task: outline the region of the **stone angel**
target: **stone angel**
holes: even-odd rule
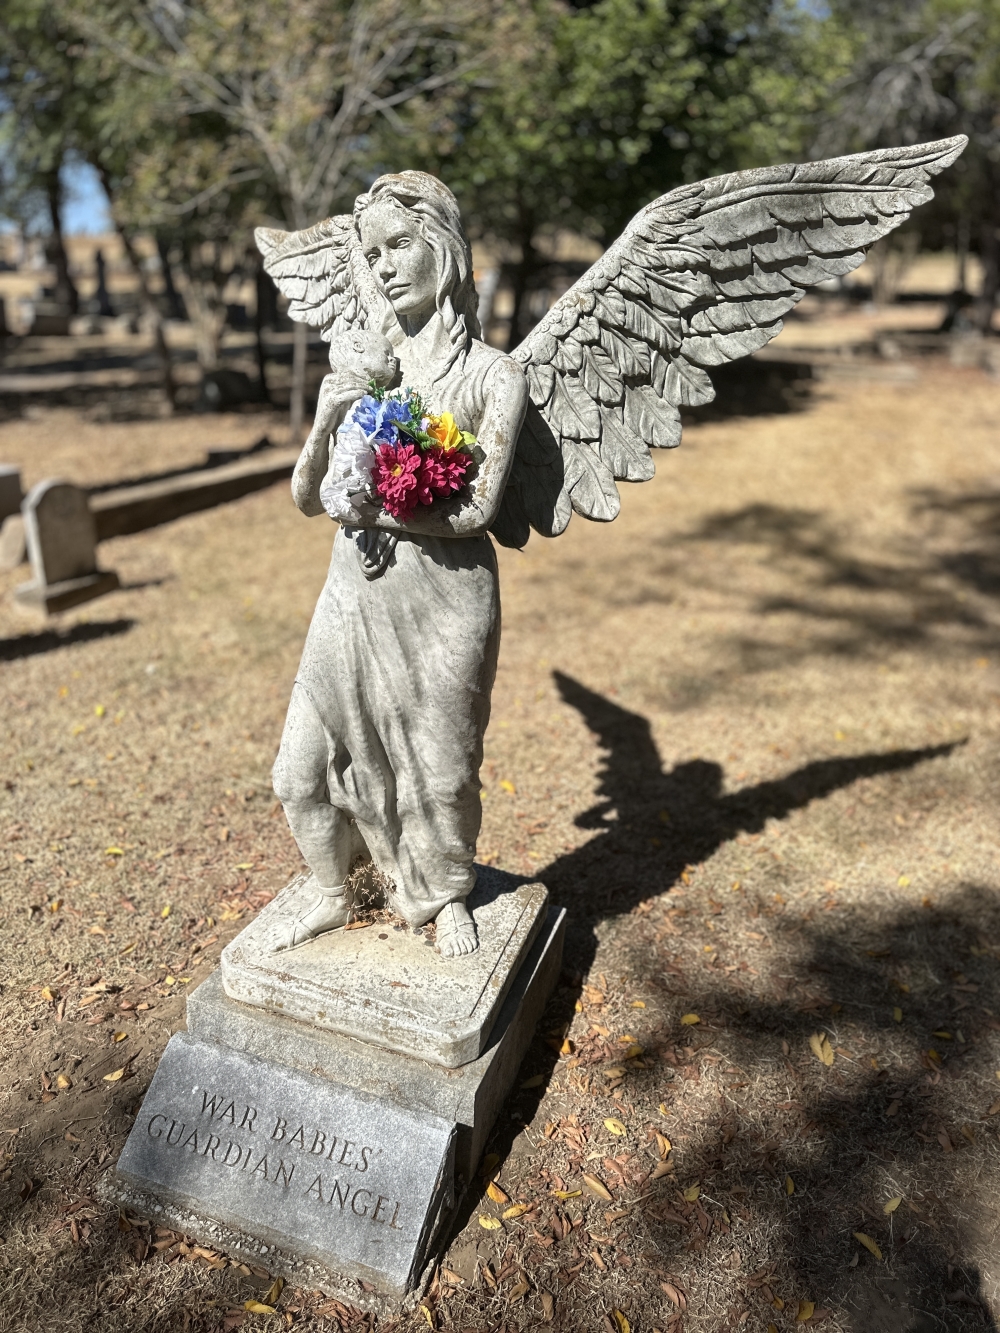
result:
[[[955,161],[967,142],[961,136],[931,143],[720,176],[677,188],[644,207],[596,263],[562,295],[511,356],[482,341],[470,249],[455,197],[441,181],[417,170],[383,175],[355,203],[353,212],[298,232],[256,231],[266,270],[289,301],[289,316],[319,329],[335,350],[353,333],[345,358],[322,383],[315,422],[292,478],[294,502],[308,516],[322,515],[334,433],[365,390],[372,363],[418,394],[431,411],[448,411],[478,440],[477,465],[463,489],[402,520],[362,495],[336,534],[329,571],[308,632],[273,773],[275,790],[311,875],[316,904],[296,922],[281,947],[293,947],[348,922],[353,907],[345,884],[359,859],[371,859],[388,885],[388,905],[415,928],[433,920],[439,954],[453,959],[479,947],[467,904],[481,816],[479,773],[500,641],[500,598],[493,543],[522,548],[533,530],[550,538],[564,532],[573,512],[606,523],[620,510],[616,481],[644,482],[655,472],[651,451],[680,442],[682,409],[713,400],[710,369],[759,349],[782,330],[782,318],[811,286],[860,266],[867,250],[934,195],[927,181]]]

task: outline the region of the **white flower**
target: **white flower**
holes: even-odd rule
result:
[[[358,517],[358,503],[364,499],[371,481],[371,471],[375,461],[374,451],[360,425],[348,419],[338,429],[329,469],[320,489],[320,499],[328,515],[342,522],[350,523]]]

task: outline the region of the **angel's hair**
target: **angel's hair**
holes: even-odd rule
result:
[[[385,174],[377,179],[366,193],[357,197],[354,209],[355,228],[360,234],[360,217],[365,210],[377,203],[387,202],[415,215],[419,220],[424,237],[437,259],[438,277],[436,305],[452,344],[449,368],[467,349],[469,337],[481,338],[481,330],[478,318],[478,297],[474,282],[471,248],[463,226],[457,201],[451,190],[435,177],[422,171],[409,170],[396,174]]]

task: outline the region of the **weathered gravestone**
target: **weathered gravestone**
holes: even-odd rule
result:
[[[96,553],[96,529],[86,493],[78,487],[56,478],[39,482],[29,493],[22,505],[26,541],[34,578],[16,589],[15,596],[22,604],[39,608],[49,613],[59,612],[118,588],[119,580],[116,573],[98,569]]]
[[[23,497],[20,469],[17,466],[0,464],[0,525],[10,516],[19,514]]]
[[[20,509],[23,498],[20,470],[12,465],[0,465],[0,570],[12,570],[25,559],[24,524]]]

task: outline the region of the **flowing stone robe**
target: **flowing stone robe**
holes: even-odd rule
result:
[[[480,768],[500,641],[500,604],[496,558],[490,537],[400,536],[383,574],[369,580],[361,569],[360,550],[369,534],[346,527],[337,533],[326,583],[314,612],[296,679],[309,696],[328,738],[328,801],[353,824],[376,865],[395,885],[391,906],[414,926],[433,919],[445,904],[464,899],[475,885],[473,861],[481,821]],[[475,341],[469,351],[425,397],[429,411],[451,411],[461,428],[478,434],[484,414],[488,374],[503,354]]]

